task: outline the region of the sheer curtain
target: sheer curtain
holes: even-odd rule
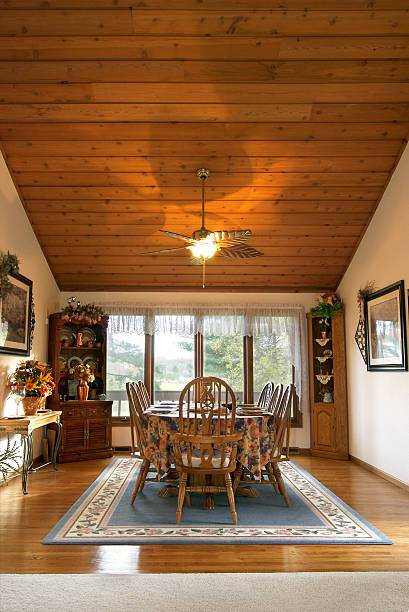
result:
[[[105,306],[107,313],[117,316],[111,318],[109,322],[110,329],[115,332],[136,333],[140,334],[169,333],[185,336],[199,332],[204,335],[240,335],[245,336],[262,335],[266,336],[287,334],[289,341],[289,359],[295,367],[297,389],[300,399],[300,409],[308,412],[308,363],[306,322],[304,306],[298,305],[243,305],[193,306],[157,305],[133,306],[129,304],[114,304]]]

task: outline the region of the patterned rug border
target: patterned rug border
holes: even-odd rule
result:
[[[64,515],[42,541],[43,544],[52,545],[86,544],[101,545],[181,544],[269,544],[360,545],[389,545],[393,542],[320,482],[295,462],[291,460],[290,467],[297,471],[336,506],[347,516],[353,517],[358,525],[369,534],[365,539],[361,537],[335,538],[328,526],[311,528],[312,532],[322,530],[322,535],[303,536],[289,535],[289,531],[300,532],[309,528],[286,526],[282,527],[254,526],[216,526],[202,525],[186,526],[168,525],[161,527],[137,526],[133,528],[136,534],[129,534],[131,527],[109,528],[109,533],[101,537],[91,537],[87,539],[82,536],[71,537],[61,534],[61,530],[69,531],[66,526],[75,524],[76,515],[81,516],[86,507],[91,505],[92,498],[96,499],[95,505],[96,511],[90,513],[94,518],[99,512],[98,495],[93,495],[106,478],[108,482],[110,473],[114,474],[116,468],[131,461],[133,465],[136,459],[121,458],[115,459],[108,465]],[[128,469],[128,475],[121,481],[114,497],[110,494],[112,502],[108,504],[105,514],[109,517],[119,502],[121,491],[125,489],[134,466]],[[268,529],[276,530],[277,534],[269,533],[258,535],[256,531],[268,532]],[[114,537],[115,528],[121,534],[125,532],[123,537]],[[298,494],[306,497],[298,487]],[[198,534],[199,529],[203,529],[203,535]],[[287,530],[287,535],[282,534],[283,530]],[[247,531],[247,538],[242,536]]]

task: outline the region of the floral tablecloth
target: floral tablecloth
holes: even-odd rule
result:
[[[235,430],[243,433],[243,437],[238,443],[237,460],[253,474],[256,479],[261,479],[261,469],[269,462],[274,440],[274,420],[271,414],[255,416],[236,416]],[[171,414],[163,415],[145,413],[143,425],[146,432],[147,444],[145,451],[146,456],[161,475],[166,474],[174,460],[172,440],[173,435],[179,431],[179,417],[177,412]]]

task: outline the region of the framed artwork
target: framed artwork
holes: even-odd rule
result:
[[[19,274],[9,274],[8,279],[10,286],[0,294],[0,354],[5,353],[26,356],[30,354],[31,345],[32,311],[32,281]]]
[[[375,292],[365,297],[366,346],[368,371],[407,371],[406,323],[405,316],[405,302],[404,281],[402,280]]]

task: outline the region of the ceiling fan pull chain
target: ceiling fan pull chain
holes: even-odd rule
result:
[[[203,290],[205,287],[205,260],[203,257],[202,279],[202,284]]]

